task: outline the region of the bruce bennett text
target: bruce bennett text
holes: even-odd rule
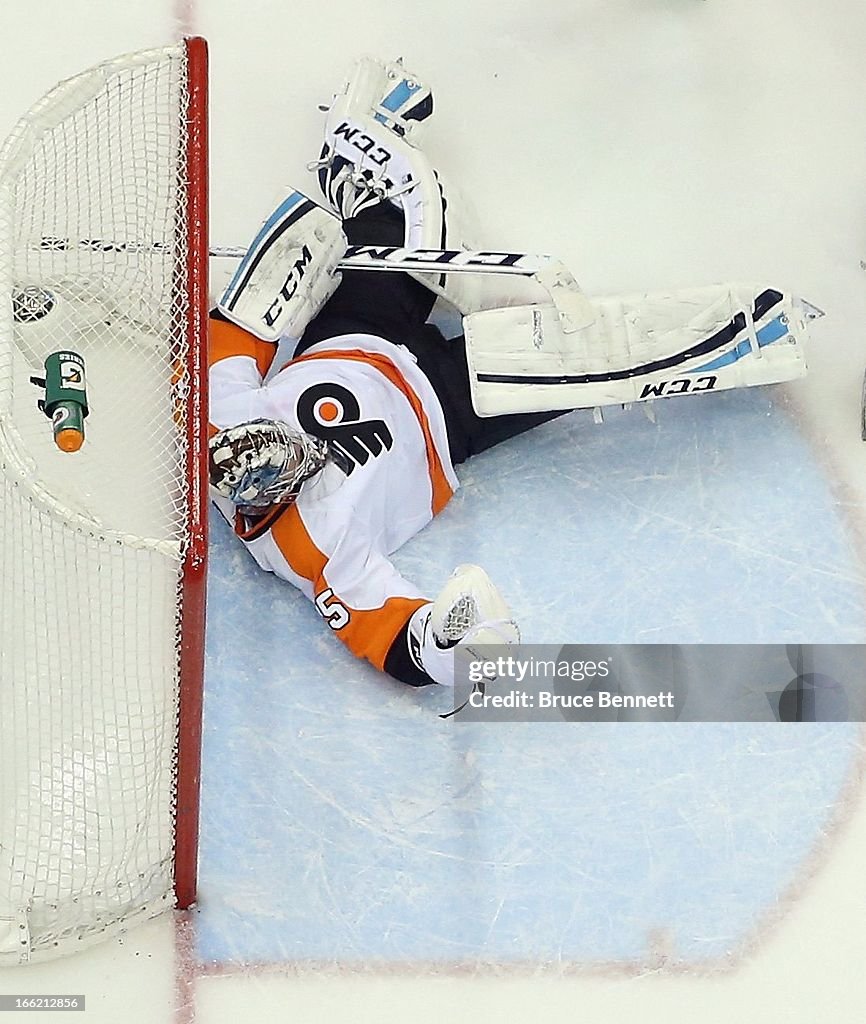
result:
[[[670,691],[663,691],[656,694],[644,695],[629,695],[601,690],[583,694],[560,694],[543,690],[533,694],[520,690],[512,690],[505,693],[485,693],[477,690],[469,697],[469,705],[474,708],[515,708],[536,709],[569,708],[574,709],[617,708],[650,708],[657,709],[674,708],[674,694]]]

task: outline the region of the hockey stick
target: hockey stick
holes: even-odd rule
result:
[[[354,245],[347,248],[344,258],[338,262],[339,269],[353,269],[395,271],[428,271],[440,273],[495,273],[530,277],[555,262],[551,257],[520,253],[471,250],[418,250],[395,247],[367,245]],[[247,255],[244,247],[216,246],[209,249],[210,257],[239,259]]]
[[[354,245],[347,248],[344,258],[338,264],[339,269],[354,269],[396,271],[429,271],[439,273],[494,273],[531,277],[552,267],[565,269],[561,263],[549,256],[509,252],[470,250],[418,250],[396,247],[365,245]],[[172,250],[167,242],[123,242],[100,239],[87,239],[73,240],[48,236],[41,238],[36,248],[42,251],[65,251],[169,254]],[[241,259],[248,253],[246,247],[228,246],[211,246],[208,251],[210,256],[218,258]]]
[[[411,249],[400,247],[365,245],[354,245],[347,248],[344,257],[337,263],[337,269],[447,274],[454,273],[491,274],[519,276],[532,279],[548,293],[559,315],[562,331],[567,334],[589,326],[595,319],[594,309],[563,262],[546,255],[495,251],[440,249]],[[126,254],[151,253],[162,255],[170,255],[170,247],[164,242],[122,242],[99,239],[71,240],[67,238],[42,237],[37,247],[44,251],[84,251]],[[218,258],[241,259],[248,253],[244,247],[214,246],[209,249],[209,255]]]
[[[421,249],[368,245],[354,245],[347,248],[344,257],[337,263],[337,269],[374,271],[429,272],[437,274],[460,273],[509,275],[530,278],[546,291],[558,313],[562,330],[568,334],[586,327],[595,321],[595,311],[571,273],[562,262],[546,255],[479,250]],[[245,248],[215,247],[210,249],[210,256],[240,259],[246,255]]]

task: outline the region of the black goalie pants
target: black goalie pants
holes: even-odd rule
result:
[[[427,323],[436,295],[406,273],[350,270],[342,272],[342,281],[320,312],[309,324],[295,351],[297,356],[314,344],[343,334],[358,333],[373,334],[395,344],[402,344],[413,353],[421,369],[430,381],[443,408],[451,457],[455,464],[538,425],[564,414],[560,412],[505,415],[481,418],[472,407],[464,338],[446,340],[436,326]],[[388,202],[366,210],[343,225],[350,244],[402,245],[404,234],[402,214]]]

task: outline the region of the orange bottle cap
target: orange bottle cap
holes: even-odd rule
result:
[[[55,442],[60,449],[65,452],[74,452],[80,449],[84,440],[84,434],[80,431],[73,429],[64,429],[59,431],[55,436]]]

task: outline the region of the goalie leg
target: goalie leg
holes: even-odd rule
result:
[[[377,204],[388,201],[404,213],[404,236],[395,244],[416,250],[473,249],[470,217],[465,202],[432,166],[417,143],[433,107],[431,91],[397,64],[386,65],[367,59],[357,62],[343,91],[336,96],[326,116],[325,140],[320,159],[310,167],[317,170],[320,187],[331,208],[346,220]],[[494,276],[420,273],[412,275],[463,313],[531,301],[547,295],[529,280]],[[410,98],[398,106],[397,99],[408,94]]]
[[[365,208],[387,199],[395,191],[395,181],[382,171],[386,153],[381,146],[383,139],[387,146],[393,137],[409,140],[419,135],[423,123],[433,112],[433,100],[431,90],[403,68],[400,61],[385,64],[366,57],[356,63],[342,93],[335,95],[327,119],[325,141],[318,161],[309,166],[316,171],[322,193],[344,220],[357,215]],[[389,132],[390,136],[376,130],[372,138],[362,130],[369,124],[372,128],[376,124]]]
[[[294,353],[299,355],[314,344],[339,335],[357,333],[374,335],[414,350],[416,338],[426,334],[425,325],[435,301],[435,295],[420,282],[406,273],[382,273],[354,269],[343,271],[339,286],[307,328]],[[403,218],[400,211],[388,203],[377,203],[342,223],[345,234],[351,244],[367,243],[385,246],[400,245],[403,237]]]
[[[217,304],[217,308],[225,316],[263,341],[276,342],[284,335],[300,337],[307,325],[336,289],[339,281],[337,265],[348,244],[339,219],[296,190],[290,193],[266,219]]]

